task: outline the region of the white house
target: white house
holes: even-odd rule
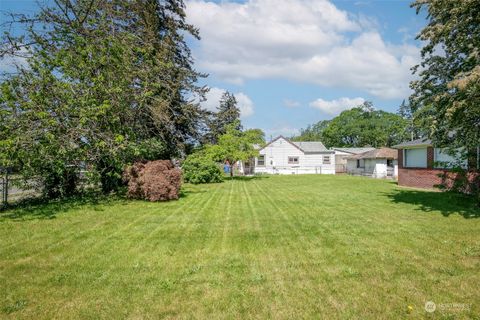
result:
[[[394,178],[398,176],[398,154],[397,150],[388,148],[379,148],[381,149],[376,149],[352,156],[347,158],[347,173],[353,175],[369,176],[375,178]]]
[[[280,135],[258,151],[260,155],[255,160],[255,173],[284,174],[335,174],[335,152],[326,148],[321,142],[297,142],[291,141]]]
[[[345,173],[347,170],[347,158],[355,155],[374,150],[376,148],[371,147],[355,148],[334,148],[336,147],[332,148],[335,152],[335,157],[336,173]]]

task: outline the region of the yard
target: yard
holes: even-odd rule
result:
[[[393,182],[358,177],[314,175],[310,176],[275,176],[233,180],[218,185],[185,186],[181,200],[167,203],[118,200],[100,200],[96,203],[65,202],[8,211],[0,214],[0,318],[66,319],[71,318],[263,318],[287,319],[308,318],[341,319],[356,318],[418,318],[427,315],[424,308],[425,301],[434,301],[437,307],[434,316],[471,318],[480,316],[480,213],[469,199],[453,195],[397,187]]]

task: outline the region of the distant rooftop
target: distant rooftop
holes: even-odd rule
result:
[[[388,148],[378,148],[380,149],[376,149],[352,156],[351,155],[350,159],[397,159],[398,155],[398,151],[396,149]]]
[[[336,150],[342,152],[353,154],[357,154],[366,153],[364,152],[375,150],[375,148],[371,147],[353,148],[335,148],[334,146],[333,150]]]
[[[414,140],[405,142],[404,142],[400,144],[393,146],[393,148],[401,149],[407,147],[424,146],[428,146],[432,145],[432,143],[430,139],[422,138]]]

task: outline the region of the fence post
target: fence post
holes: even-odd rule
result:
[[[5,196],[4,202],[4,206],[7,207],[8,205],[8,198],[9,180],[8,169],[7,169],[5,174],[4,185],[4,198]]]
[[[4,177],[1,173],[1,170],[0,173],[0,186],[1,194],[0,209],[1,209],[5,208],[7,204],[6,203],[6,196],[5,192],[6,188],[5,178]]]

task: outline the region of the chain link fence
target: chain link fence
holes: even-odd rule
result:
[[[32,181],[25,183],[22,179],[15,175],[11,175],[7,172],[4,171],[0,173],[0,210],[6,207],[9,205],[14,204],[22,200],[39,196],[39,193],[35,187],[36,182]]]

